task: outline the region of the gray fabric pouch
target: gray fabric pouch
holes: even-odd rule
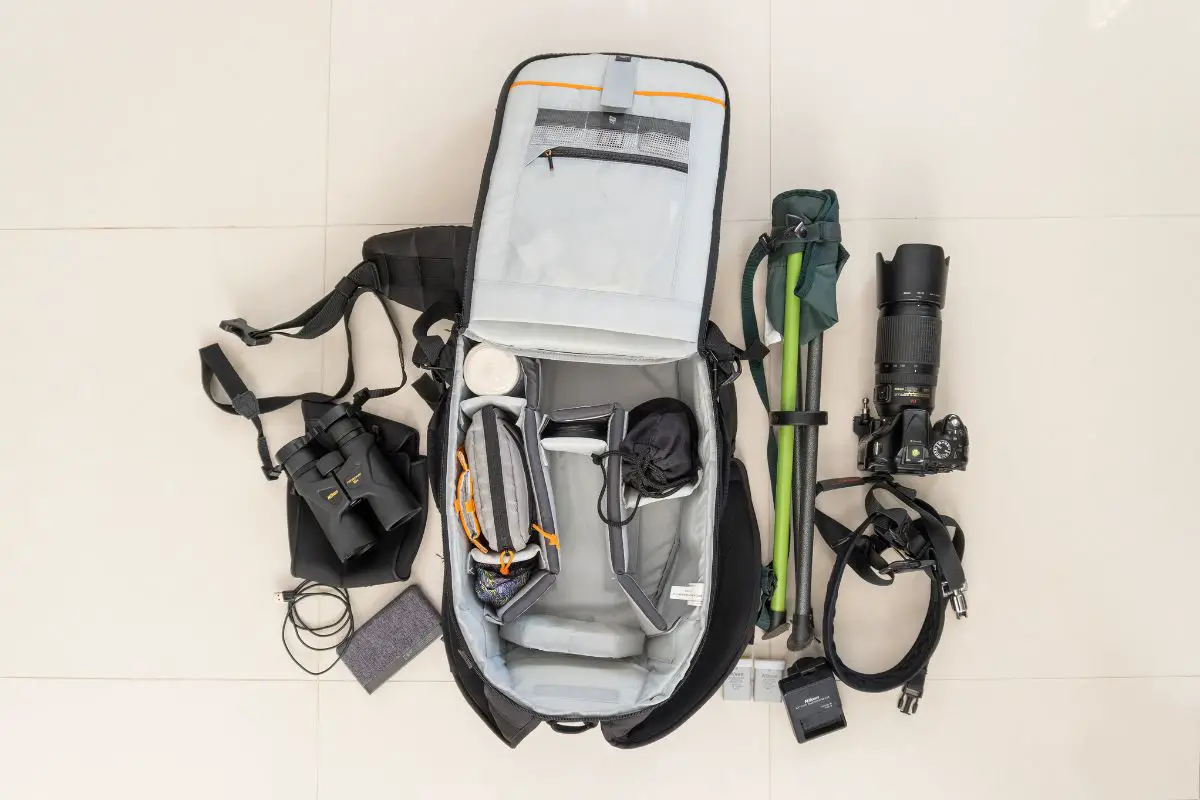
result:
[[[441,617],[416,585],[407,588],[357,630],[349,640],[339,645],[337,650],[342,662],[368,693],[372,693],[441,635]]]
[[[494,406],[485,406],[474,416],[465,436],[464,449],[472,472],[476,509],[483,539],[499,564],[499,554],[505,553],[508,560],[528,546],[531,531],[530,490],[519,433],[504,411]]]

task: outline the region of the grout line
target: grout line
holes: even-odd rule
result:
[[[67,676],[45,675],[0,675],[0,680],[73,681],[176,682],[320,683],[323,676],[315,676],[311,678],[234,677],[157,676]],[[1200,680],[1200,674],[1147,674],[1142,675],[1044,676],[1030,676],[926,677],[929,682],[1018,682],[1148,680]],[[413,680],[392,680],[387,683],[406,684],[449,684],[455,682],[450,677],[443,679]],[[327,683],[355,683],[352,677],[339,678],[323,678]]]
[[[319,679],[315,686],[316,698],[315,740],[314,765],[314,777],[313,796],[314,800],[319,800],[320,790],[320,770],[322,739],[322,729],[320,721],[321,711],[321,689]]]
[[[773,141],[773,114],[775,97],[772,84],[774,62],[773,58],[774,20],[773,12],[774,8],[774,0],[768,0],[768,29],[767,33],[768,55],[768,73],[767,77],[768,91],[767,127],[768,137],[768,158],[767,195],[773,197],[772,189],[773,157],[774,150]]]
[[[399,229],[412,227],[454,225],[470,226],[471,221],[434,221],[397,223],[365,222],[312,223],[308,224],[218,225],[165,225],[25,227],[0,227],[0,233],[106,231],[202,231],[225,230],[233,231],[325,229],[332,228],[377,227]],[[1001,222],[1151,220],[1199,220],[1200,213],[1166,213],[1162,214],[1001,216],[992,215],[966,216],[871,216],[867,217],[843,216],[842,223],[903,221],[922,222]],[[762,223],[765,217],[739,218],[723,217],[722,224]]]
[[[147,683],[158,682],[199,683],[291,683],[308,684],[317,682],[312,678],[264,678],[242,677],[202,677],[122,676],[50,676],[28,675],[0,675],[0,681],[49,681],[72,682],[142,682]]]
[[[189,230],[276,230],[313,229],[325,227],[322,223],[308,223],[306,224],[270,224],[246,225],[224,224],[202,225],[112,225],[78,226],[20,227],[0,227],[0,233],[19,232],[53,232],[76,231],[166,231]]]
[[[767,709],[766,719],[767,729],[767,767],[766,771],[767,775],[767,789],[766,796],[767,800],[774,800],[773,787],[773,750],[772,745],[773,727],[771,719],[771,715],[772,709],[770,704]]]
[[[329,219],[330,170],[332,95],[332,65],[334,5],[333,0],[328,0],[329,5],[328,22],[327,63],[327,81],[325,145],[324,196],[324,224],[328,227]]]
[[[0,681],[48,681],[71,682],[139,682],[150,683],[154,682],[201,683],[244,683],[317,684],[321,682],[319,677],[305,678],[200,677],[134,677],[112,676],[48,676],[26,675],[0,675]],[[438,680],[391,680],[386,684],[408,684],[437,685],[454,684],[453,678]],[[337,678],[326,681],[339,684],[355,684],[354,678]]]

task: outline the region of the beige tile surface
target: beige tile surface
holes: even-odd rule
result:
[[[317,692],[316,683],[295,681],[209,681],[45,680],[0,680],[0,709],[4,710],[0,733],[0,795],[9,800],[53,800],[76,797],[115,798],[130,800],[237,798],[283,800],[311,796],[315,777]]]
[[[120,227],[297,225],[323,223],[330,0],[188,0],[166,3],[138,0],[96,3],[49,0],[33,3],[8,3],[0,13],[0,107],[3,111],[3,145],[0,149],[0,228]]]
[[[264,396],[320,386],[320,345],[279,341],[252,351],[216,328],[219,320],[240,314],[263,326],[286,318],[305,306],[321,291],[322,233],[319,229],[257,230],[66,231],[0,233],[0,292],[9,299],[9,312],[0,317],[0,338],[7,343],[3,384],[24,418],[4,434],[4,459],[0,459],[1,553],[0,607],[12,610],[0,654],[0,676],[135,677],[297,677],[281,650],[277,633],[283,611],[271,594],[289,584],[283,484],[262,480],[251,423],[213,408],[200,389],[198,347],[218,340],[250,386]],[[283,410],[266,417],[268,439],[276,447],[302,431],[298,411]]]
[[[85,5],[53,1],[0,8],[0,339],[6,346],[0,378],[10,415],[0,446],[0,799],[100,797],[359,798],[399,792],[418,799],[496,793],[498,766],[553,764],[519,789],[531,796],[837,797],[1200,800],[1200,597],[1189,563],[1195,535],[1188,480],[1200,281],[1190,265],[1200,230],[1194,47],[1200,11],[1182,0],[1005,4],[702,2],[433,3],[331,0]],[[921,492],[966,525],[970,619],[948,623],[919,715],[897,713],[894,696],[844,692],[848,731],[798,747],[781,708],[712,701],[676,734],[642,751],[616,752],[597,734],[568,738],[540,728],[515,754],[502,747],[457,693],[439,641],[371,697],[340,666],[312,681],[282,654],[275,591],[295,584],[289,573],[281,484],[260,479],[251,425],[213,409],[199,389],[196,348],[218,339],[259,395],[336,388],[344,374],[345,337],[248,349],[215,325],[236,315],[264,325],[296,315],[357,264],[362,240],[382,230],[471,219],[498,91],[511,67],[534,54],[597,48],[697,59],[718,69],[730,86],[733,126],[713,318],[740,344],[740,285],[746,254],[767,223],[772,190],[830,185],[841,194],[850,261],[839,289],[841,322],[826,340],[821,475],[852,474],[856,447],[848,421],[873,380],[874,254],[910,240],[940,243],[952,258],[937,413],[961,413],[975,444],[967,472],[920,481]],[[924,609],[923,579],[910,576],[883,591],[850,577],[841,596],[838,647],[854,667],[885,668],[908,647]],[[739,454],[750,472],[765,558],[770,549],[771,501],[765,458],[766,416],[747,377],[741,379]],[[354,321],[359,386],[393,385],[400,367],[381,308],[364,298]],[[441,605],[441,530],[433,515],[409,582],[353,592],[360,622],[411,584]],[[424,432],[429,409],[409,390],[371,406]],[[862,518],[861,493],[822,497],[821,507],[849,524]],[[302,431],[294,408],[266,418],[273,450]],[[814,566],[818,610],[832,558],[818,544]],[[393,307],[410,360],[415,312]],[[750,647],[759,658],[787,654],[780,639]]]
[[[771,798],[787,798],[803,791],[806,795],[909,800],[939,796],[968,797],[977,800],[1020,798],[1086,798],[1090,800],[1196,797],[1200,757],[1200,678],[1182,679],[1020,680],[953,680],[929,682],[917,715],[906,716],[895,709],[893,697],[842,691],[848,722],[847,729],[797,746],[782,705],[771,708]]]
[[[843,194],[846,217],[1095,216],[1198,213],[1200,201],[1190,187],[1200,178],[1200,161],[1188,155],[1200,129],[1193,89],[1200,73],[1192,42],[1200,28],[1200,7],[1193,3],[1096,0],[959,3],[940,0],[894,3],[857,0],[819,5],[776,0],[772,4],[772,191],[802,186],[833,186]]]
[[[369,697],[353,683],[320,683],[319,796],[324,800],[348,800],[391,788],[414,798],[490,795],[498,790],[501,772],[520,782],[521,794],[531,798],[558,798],[565,794],[589,800],[628,794],[644,798],[671,794],[699,797],[768,797],[768,706],[751,703],[710,703],[683,728],[655,745],[626,752],[606,746],[598,735],[563,736],[541,726],[526,738],[516,753],[504,746],[474,715],[453,684],[393,682]],[[515,778],[522,763],[538,763],[535,773]],[[423,765],[417,769],[398,769],[399,765]]]
[[[743,0],[735,15],[719,0],[614,3],[591,0],[534,0],[516,5],[465,0],[397,6],[387,0],[344,2],[334,2],[330,112],[329,223],[469,223],[473,217],[498,94],[511,68],[532,55],[612,49],[699,61],[717,69],[729,86],[733,112],[731,156],[725,196],[726,219],[753,219],[768,189],[769,124],[768,0]]]

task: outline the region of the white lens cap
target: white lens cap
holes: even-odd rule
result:
[[[468,351],[464,365],[464,378],[467,388],[476,396],[493,395],[507,395],[517,389],[520,379],[520,366],[516,356],[486,344],[478,344]]]

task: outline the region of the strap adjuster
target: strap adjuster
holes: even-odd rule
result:
[[[261,413],[257,398],[251,391],[246,391],[239,394],[235,397],[231,398],[231,404],[234,410],[241,416],[247,419],[252,420],[256,419]]]
[[[251,347],[269,343],[272,339],[272,334],[263,332],[250,326],[243,317],[220,321],[219,326],[221,330],[232,333],[240,338],[244,344]]]

